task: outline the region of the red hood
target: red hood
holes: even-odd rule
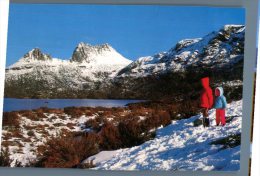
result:
[[[201,83],[204,89],[210,88],[209,87],[209,77],[205,77],[201,79]]]

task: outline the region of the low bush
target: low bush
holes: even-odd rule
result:
[[[76,124],[72,123],[67,123],[66,126],[70,129],[75,129],[73,128],[77,125]]]
[[[32,111],[28,110],[24,111],[23,111],[19,114],[21,114],[21,116],[25,117],[33,121],[37,121],[40,120],[40,116],[39,118],[36,113]]]
[[[59,168],[69,168],[76,167],[80,164],[82,160],[99,152],[99,137],[95,134],[93,133],[83,136],[74,137],[73,133],[69,133],[65,135],[62,134],[59,136],[55,138],[49,139],[45,145],[38,148],[38,154],[39,159],[35,164],[36,167]]]
[[[10,158],[10,153],[7,147],[6,148],[2,147],[1,151],[0,160],[0,166],[3,167],[10,167],[12,162],[14,161],[11,159]]]
[[[151,130],[152,129],[157,128],[162,125],[162,126],[166,126],[170,124],[171,122],[171,117],[169,113],[170,112],[158,110],[155,110],[152,114],[145,119],[141,124],[142,124],[142,128],[146,130],[147,131]]]
[[[73,118],[78,118],[83,115],[84,115],[84,110],[81,109],[77,107],[65,107],[64,109],[64,113],[69,115]]]
[[[144,138],[142,135],[143,131],[141,127],[139,122],[137,121],[130,120],[128,121],[124,121],[119,123],[118,125],[118,129],[119,131],[122,144],[122,147],[130,147],[139,145],[143,143],[144,142]]]
[[[102,127],[102,128],[99,134],[101,139],[101,143],[100,145],[102,150],[114,150],[120,148],[122,144],[120,138],[120,134],[118,128],[111,123],[110,122],[106,122]]]
[[[198,114],[200,110],[199,105],[197,100],[192,100],[194,101],[190,100],[192,101],[185,101],[181,102],[181,103],[178,108],[177,112],[179,113],[177,114],[180,114],[179,118],[177,120],[188,118],[190,118],[190,117]]]
[[[3,115],[3,122],[2,120],[3,127],[8,127],[6,126],[10,127],[19,128],[20,126],[20,115],[19,117],[18,112],[4,112]]]
[[[35,135],[33,131],[31,131],[31,130],[27,132],[27,135],[31,137]]]
[[[85,122],[85,126],[86,128],[90,128],[94,131],[97,132],[101,130],[101,126],[99,122],[95,119],[89,119],[89,120]]]
[[[89,120],[85,122],[85,126],[86,128],[90,128],[95,132],[99,132],[101,129],[104,123],[105,124],[107,121],[107,119],[103,117],[99,116],[98,117],[91,119],[89,119]]]

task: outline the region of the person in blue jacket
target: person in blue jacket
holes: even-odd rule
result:
[[[225,126],[226,123],[225,110],[227,106],[226,97],[224,96],[224,92],[222,87],[217,87],[215,90],[215,94],[216,98],[215,100],[214,107],[216,110],[216,125],[219,126],[220,122],[222,126]]]

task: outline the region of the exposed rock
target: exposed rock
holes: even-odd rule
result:
[[[23,59],[24,57],[24,59],[29,61],[30,60],[39,60],[43,61],[47,60],[51,60],[53,58],[48,54],[41,53],[43,52],[38,48],[36,48],[32,50],[24,55]]]
[[[71,61],[80,62],[80,63],[84,61],[85,62],[89,63],[93,61],[97,55],[102,55],[104,51],[105,52],[112,52],[113,50],[113,49],[109,44],[105,44],[93,46],[89,44],[81,42],[78,45],[75,49],[73,53]]]

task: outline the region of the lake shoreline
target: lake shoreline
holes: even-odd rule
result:
[[[3,112],[9,112],[23,110],[31,110],[41,108],[48,108],[59,109],[67,107],[119,107],[124,107],[128,104],[147,101],[148,100],[143,100],[123,99],[23,99],[9,98],[5,98],[4,101]]]

